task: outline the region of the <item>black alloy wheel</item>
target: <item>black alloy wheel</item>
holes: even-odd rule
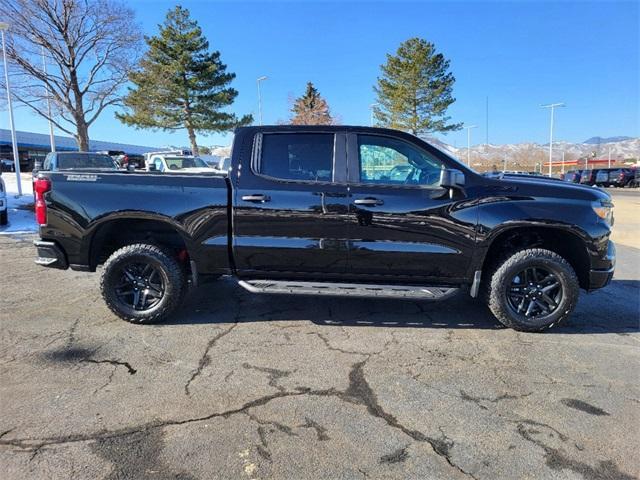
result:
[[[114,287],[116,295],[119,301],[130,308],[140,311],[148,310],[152,308],[161,301],[164,295],[165,283],[161,274],[154,266],[149,263],[134,262],[122,266],[121,270],[120,283]]]
[[[510,287],[507,293],[508,304],[512,310],[518,314],[523,314],[527,317],[534,318],[551,314],[557,309],[561,302],[563,293],[562,284],[553,273],[541,267],[529,267],[518,273],[512,278]]]
[[[129,322],[143,324],[159,322],[169,317],[180,304],[186,289],[186,273],[173,251],[149,244],[131,244],[117,250],[105,262],[101,279],[101,291],[106,304],[117,316]]]

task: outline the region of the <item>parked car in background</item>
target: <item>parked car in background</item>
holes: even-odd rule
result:
[[[579,184],[590,185],[594,185],[596,180],[596,178],[597,170],[589,169],[585,169],[587,170],[583,170],[581,176]]]
[[[146,165],[146,170],[167,173],[215,173],[215,170],[206,164],[203,160],[198,157],[189,155],[161,154],[152,155]]]
[[[0,159],[0,172],[2,171],[6,171],[13,172],[15,169],[14,161],[13,159],[3,158],[4,159]]]
[[[104,154],[109,156],[115,160],[117,160],[117,158],[122,156],[125,155],[125,151],[115,150],[107,150],[105,151],[99,151],[94,153],[97,153]]]
[[[50,152],[46,157],[41,167],[35,173],[40,170],[48,171],[67,170],[97,169],[102,170],[117,170],[119,165],[109,156],[103,153],[83,152]]]
[[[571,183],[580,183],[581,175],[582,170],[571,170],[564,174],[564,180]]]
[[[640,173],[638,168],[634,168],[636,169],[633,169],[633,176],[628,182],[626,186],[633,188],[637,188],[640,187]]]
[[[8,222],[8,207],[7,203],[6,190],[3,178],[2,177],[2,173],[0,170],[0,225],[6,225]]]
[[[595,180],[595,185],[601,187],[608,187],[609,185],[609,174],[610,170],[608,169],[600,169],[596,171]]]
[[[127,168],[131,165],[133,165],[133,168],[137,170],[143,170],[146,168],[145,159],[144,155],[138,154],[123,154],[115,158],[116,162],[118,163],[121,168]]]
[[[634,177],[635,169],[627,168],[617,168],[619,169],[614,169],[609,172],[609,185],[616,187],[626,187],[629,183]]]

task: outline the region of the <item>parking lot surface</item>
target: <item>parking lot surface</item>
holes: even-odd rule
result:
[[[442,303],[360,299],[258,296],[245,292],[229,278],[206,284],[193,291],[171,323],[149,326],[133,326],[114,317],[103,304],[98,288],[99,275],[40,268],[33,263],[33,235],[0,236],[0,470],[6,479],[64,478],[83,479],[337,478],[504,479],[527,478],[588,479],[631,479],[640,476],[640,393],[639,370],[640,252],[637,237],[638,193],[615,193],[618,266],[612,285],[601,291],[582,295],[577,310],[567,323],[544,334],[526,334],[499,327],[486,308],[463,293]]]

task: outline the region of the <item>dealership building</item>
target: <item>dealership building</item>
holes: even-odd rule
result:
[[[46,154],[50,152],[50,135],[21,131],[16,131],[17,143],[21,166],[30,167],[37,160],[43,160]],[[90,140],[90,151],[101,151],[114,150],[123,151],[129,154],[142,154],[146,152],[161,150],[157,147],[144,146],[102,141]],[[11,133],[9,129],[0,129],[0,159],[13,159]],[[74,138],[65,136],[54,135],[55,146],[57,151],[78,151],[77,144]]]

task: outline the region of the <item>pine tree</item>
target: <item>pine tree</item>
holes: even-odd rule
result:
[[[115,114],[123,123],[140,128],[150,128],[171,131],[186,129],[193,153],[198,154],[196,133],[223,132],[251,122],[253,118],[248,114],[239,119],[233,114],[220,110],[232,104],[239,92],[229,86],[235,77],[234,73],[227,72],[218,51],[209,52],[209,44],[197,22],[191,19],[187,9],[178,6],[169,11],[158,35],[145,39],[149,48],[142,60],[138,70],[130,74],[130,81],[134,84],[124,101],[127,112]]]
[[[314,86],[312,82],[308,82],[306,88],[305,94],[294,100],[293,106],[291,110],[293,114],[290,123],[294,125],[330,125],[334,123],[334,120],[330,113],[329,107],[325,99],[322,98],[318,91]]]
[[[374,108],[374,115],[380,125],[407,131],[417,136],[435,132],[446,132],[460,129],[463,124],[449,124],[450,117],[446,115],[447,108],[456,100],[452,95],[455,78],[449,71],[449,61],[440,53],[436,52],[435,45],[420,38],[412,38],[400,44],[395,56],[388,54],[386,64],[381,66],[382,74],[373,90],[377,95],[377,104]]]

